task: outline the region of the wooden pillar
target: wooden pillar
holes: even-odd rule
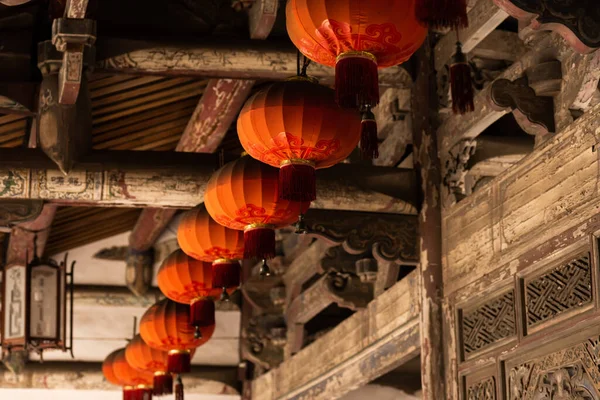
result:
[[[415,55],[418,74],[412,93],[413,127],[413,144],[414,166],[420,186],[421,206],[419,215],[420,251],[420,261],[419,270],[420,274],[422,310],[420,319],[422,394],[424,400],[441,400],[445,398],[444,383],[445,376],[444,369],[442,318],[443,281],[441,259],[441,199],[440,195],[441,175],[440,161],[438,155],[436,134],[438,109],[435,72],[433,66],[433,54],[429,37],[422,47]]]

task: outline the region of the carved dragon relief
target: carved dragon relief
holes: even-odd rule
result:
[[[595,337],[576,345],[521,364],[513,367],[507,372],[508,400],[521,400],[525,399],[538,400],[600,400],[600,366],[599,347],[600,337]]]
[[[351,254],[363,254],[371,251],[375,259],[387,261],[400,261],[408,263],[418,263],[417,238],[417,216],[389,214],[367,213],[338,211],[334,213],[324,210],[310,210],[305,218],[307,233],[320,238],[330,243],[341,244],[346,251]]]
[[[495,4],[512,16],[523,22],[530,24],[533,29],[542,30],[552,30],[558,33],[577,51],[583,53],[589,53],[600,47],[600,3],[596,0],[494,0]]]

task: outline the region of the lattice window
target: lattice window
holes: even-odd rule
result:
[[[465,354],[469,354],[485,348],[503,339],[507,338],[516,334],[514,298],[514,291],[512,290],[496,298],[471,311],[463,312],[461,320],[463,349]]]
[[[585,305],[592,302],[592,280],[590,254],[586,253],[577,258],[554,269],[547,273],[527,282],[525,288],[525,299],[527,322],[529,328],[548,320],[560,314]]]
[[[467,389],[467,400],[496,400],[496,388],[495,381],[494,377],[490,377],[484,380],[470,385]]]

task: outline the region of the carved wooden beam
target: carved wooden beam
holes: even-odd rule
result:
[[[204,154],[163,152],[146,153],[123,151],[95,151],[90,153],[66,176],[53,166],[50,160],[38,151],[25,149],[0,149],[0,198],[23,199],[41,199],[59,203],[109,205],[113,206],[191,208],[202,199],[207,182],[217,166],[216,156]],[[318,186],[317,191],[318,200],[311,205],[315,208],[322,208],[336,210],[357,210],[390,213],[414,214],[416,210],[414,203],[414,176],[412,170],[380,167],[367,167],[348,164],[341,164],[317,173]]]
[[[315,400],[334,400],[392,370],[416,356],[420,352],[419,329],[419,315],[421,310],[418,284],[416,274],[412,273],[407,277],[329,332],[279,366],[252,382],[252,399],[261,400],[283,399],[292,400],[308,399]]]
[[[29,221],[38,217],[42,211],[43,206],[43,202],[38,200],[0,200],[0,227],[8,227],[20,223]]]
[[[594,0],[586,0],[571,2],[567,2],[556,0],[539,1],[533,0],[493,0],[498,6],[514,17],[537,30],[552,30],[559,34],[577,51],[581,53],[589,53],[600,47],[600,37],[597,33],[600,29],[600,4]]]
[[[217,78],[283,80],[296,74],[297,49],[289,42],[267,41],[219,41],[214,39],[194,46],[169,44],[150,43],[139,41],[100,38],[97,43],[98,53],[97,70],[110,73],[145,74],[175,76],[196,76]],[[391,67],[379,71],[380,85],[403,88],[412,87],[412,77],[403,67]],[[309,75],[319,78],[322,84],[333,84],[334,69],[313,62],[308,69]]]
[[[333,214],[316,210],[310,210],[305,217],[308,233],[324,240],[332,244],[342,244],[345,250],[351,254],[361,254],[370,251],[376,259],[387,261],[400,261],[406,263],[413,264],[418,261],[417,241],[417,220],[414,216],[400,215],[389,215],[354,212],[341,212]]]
[[[492,60],[500,60],[514,62],[523,56],[527,52],[528,48],[519,37],[517,33],[501,30],[493,30],[469,52],[469,56],[482,58]]]
[[[9,371],[1,371],[0,376],[0,387],[5,388],[56,390],[96,390],[117,391],[121,389],[111,384],[103,377],[101,364],[97,363],[65,362],[47,362],[43,363],[29,363],[26,369],[16,376]],[[237,368],[233,367],[192,367],[192,371],[183,378],[186,393],[219,394],[237,395],[236,385],[237,377]]]
[[[468,12],[469,24],[467,28],[459,30],[458,34],[463,45],[463,52],[468,53],[472,50],[503,22],[508,17],[508,13],[494,4],[492,0],[479,0],[472,9]],[[450,60],[456,49],[456,45],[457,37],[455,32],[451,31],[441,38],[435,47],[434,54],[436,71],[440,72]]]
[[[384,141],[379,146],[379,158],[373,160],[373,165],[386,166],[396,166],[405,153],[408,145],[412,143],[412,119],[410,111],[410,89],[403,89],[389,88],[382,94],[379,105],[373,111],[377,121],[379,139]]]

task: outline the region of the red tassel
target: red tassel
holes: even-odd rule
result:
[[[134,391],[136,389],[134,389],[130,387],[124,387],[123,390],[123,400],[135,400],[133,399]]]
[[[453,112],[457,114],[463,114],[474,111],[474,99],[473,84],[471,74],[471,69],[468,63],[465,55],[462,51],[462,46],[460,42],[457,42],[457,48],[450,67],[450,76],[451,92],[453,108]]]
[[[177,379],[175,387],[175,400],[184,400],[184,387],[181,378],[181,376],[178,376]]]
[[[447,28],[455,29],[468,27],[467,4],[467,0],[417,0],[415,8],[416,18],[422,23],[432,28],[440,29]]]
[[[173,378],[171,374],[167,373],[154,374],[153,385],[153,394],[156,396],[160,396],[169,395],[173,393]]]
[[[361,155],[363,159],[375,159],[379,157],[378,146],[378,139],[377,126],[374,114],[368,109],[362,113],[361,128],[361,139],[360,141]]]
[[[152,400],[152,393],[153,389],[144,387],[142,388],[138,388],[135,390],[136,394],[135,396],[135,400]]]
[[[191,302],[190,307],[190,325],[197,327],[205,327],[210,326],[215,324],[215,306],[214,301],[210,298],[207,297],[195,299]]]
[[[272,228],[264,227],[253,227],[244,231],[244,259],[272,259],[275,255],[275,232]]]
[[[279,178],[279,197],[285,200],[299,202],[313,202],[316,198],[316,172],[314,166],[304,163],[298,163],[290,162],[280,167]]]
[[[189,351],[170,351],[168,355],[168,372],[175,374],[187,373],[191,371],[191,355]]]
[[[241,269],[238,261],[222,260],[218,260],[212,263],[212,274],[213,272],[212,284],[213,288],[236,288],[240,286],[240,279]]]
[[[335,81],[336,99],[339,106],[345,108],[359,109],[365,106],[376,106],[379,102],[379,90],[377,65],[375,57],[369,53],[363,52],[351,52],[341,54],[336,61]]]

